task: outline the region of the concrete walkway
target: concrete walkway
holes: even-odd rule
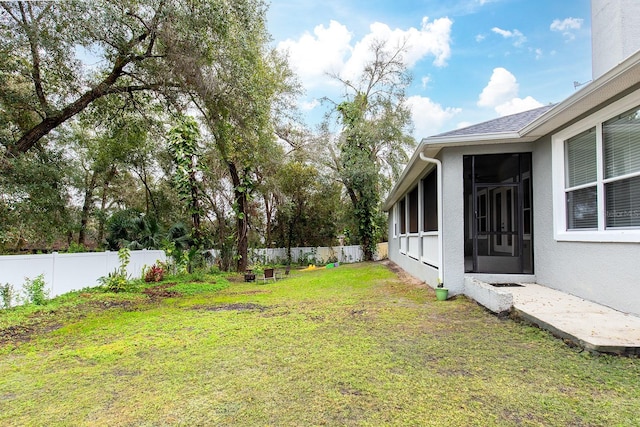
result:
[[[588,350],[602,352],[622,354],[640,354],[640,317],[629,315],[595,303],[558,291],[536,284],[524,283],[522,287],[500,288],[513,295],[513,310],[521,317],[551,332],[558,337],[568,340]]]

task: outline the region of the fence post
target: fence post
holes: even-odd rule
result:
[[[50,294],[48,295],[54,295],[55,284],[56,268],[56,260],[58,253],[59,252],[56,251],[52,252],[52,258],[51,277]]]

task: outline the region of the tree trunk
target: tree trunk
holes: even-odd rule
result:
[[[202,243],[201,221],[200,216],[200,207],[198,185],[196,177],[194,160],[192,157],[189,179],[191,194],[190,209],[192,218],[193,232],[193,236],[196,247],[200,247]]]
[[[239,176],[236,165],[233,162],[227,161],[234,188],[234,192],[237,208],[236,216],[237,248],[237,257],[236,268],[238,272],[243,272],[247,269],[248,244],[247,199],[246,189],[243,191],[239,191],[241,184],[240,176]]]
[[[272,248],[271,233],[271,226],[273,211],[273,206],[270,202],[269,198],[266,194],[264,197],[265,206],[266,220],[266,248]]]
[[[101,245],[104,238],[105,228],[105,212],[107,200],[108,188],[112,179],[114,178],[117,172],[117,169],[115,165],[113,165],[108,172],[103,184],[102,189],[101,205],[100,207],[102,214],[100,218],[98,229],[98,235],[97,239],[99,244]]]
[[[91,174],[90,182],[86,184],[85,195],[84,201],[81,214],[81,220],[79,233],[78,238],[78,244],[82,245],[86,245],[86,230],[93,201],[93,194],[96,184],[97,176],[97,172],[93,171]]]

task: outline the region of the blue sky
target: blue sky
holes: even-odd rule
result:
[[[414,118],[414,135],[418,141],[428,136],[542,105],[558,102],[575,92],[573,81],[583,83],[591,80],[590,0],[343,0],[272,0],[268,13],[268,26],[277,48],[288,52],[291,66],[298,74],[307,93],[299,101],[311,125],[317,122],[325,108],[316,101],[323,96],[338,100],[341,90],[324,72],[333,72],[346,76],[356,74],[366,60],[367,45],[373,38],[395,40],[408,39],[410,47],[407,57],[413,82],[407,94]]]

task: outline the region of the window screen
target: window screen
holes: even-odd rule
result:
[[[400,234],[406,234],[406,202],[404,198],[399,202],[399,213],[400,219],[399,217],[400,227]]]
[[[409,193],[409,233],[418,233],[418,212],[419,208],[418,203],[419,190],[417,186]]]
[[[430,231],[438,231],[438,209],[437,202],[438,204],[437,187],[437,174],[434,171],[422,180],[423,190],[423,210],[424,214],[423,221],[423,231],[429,232]]]

